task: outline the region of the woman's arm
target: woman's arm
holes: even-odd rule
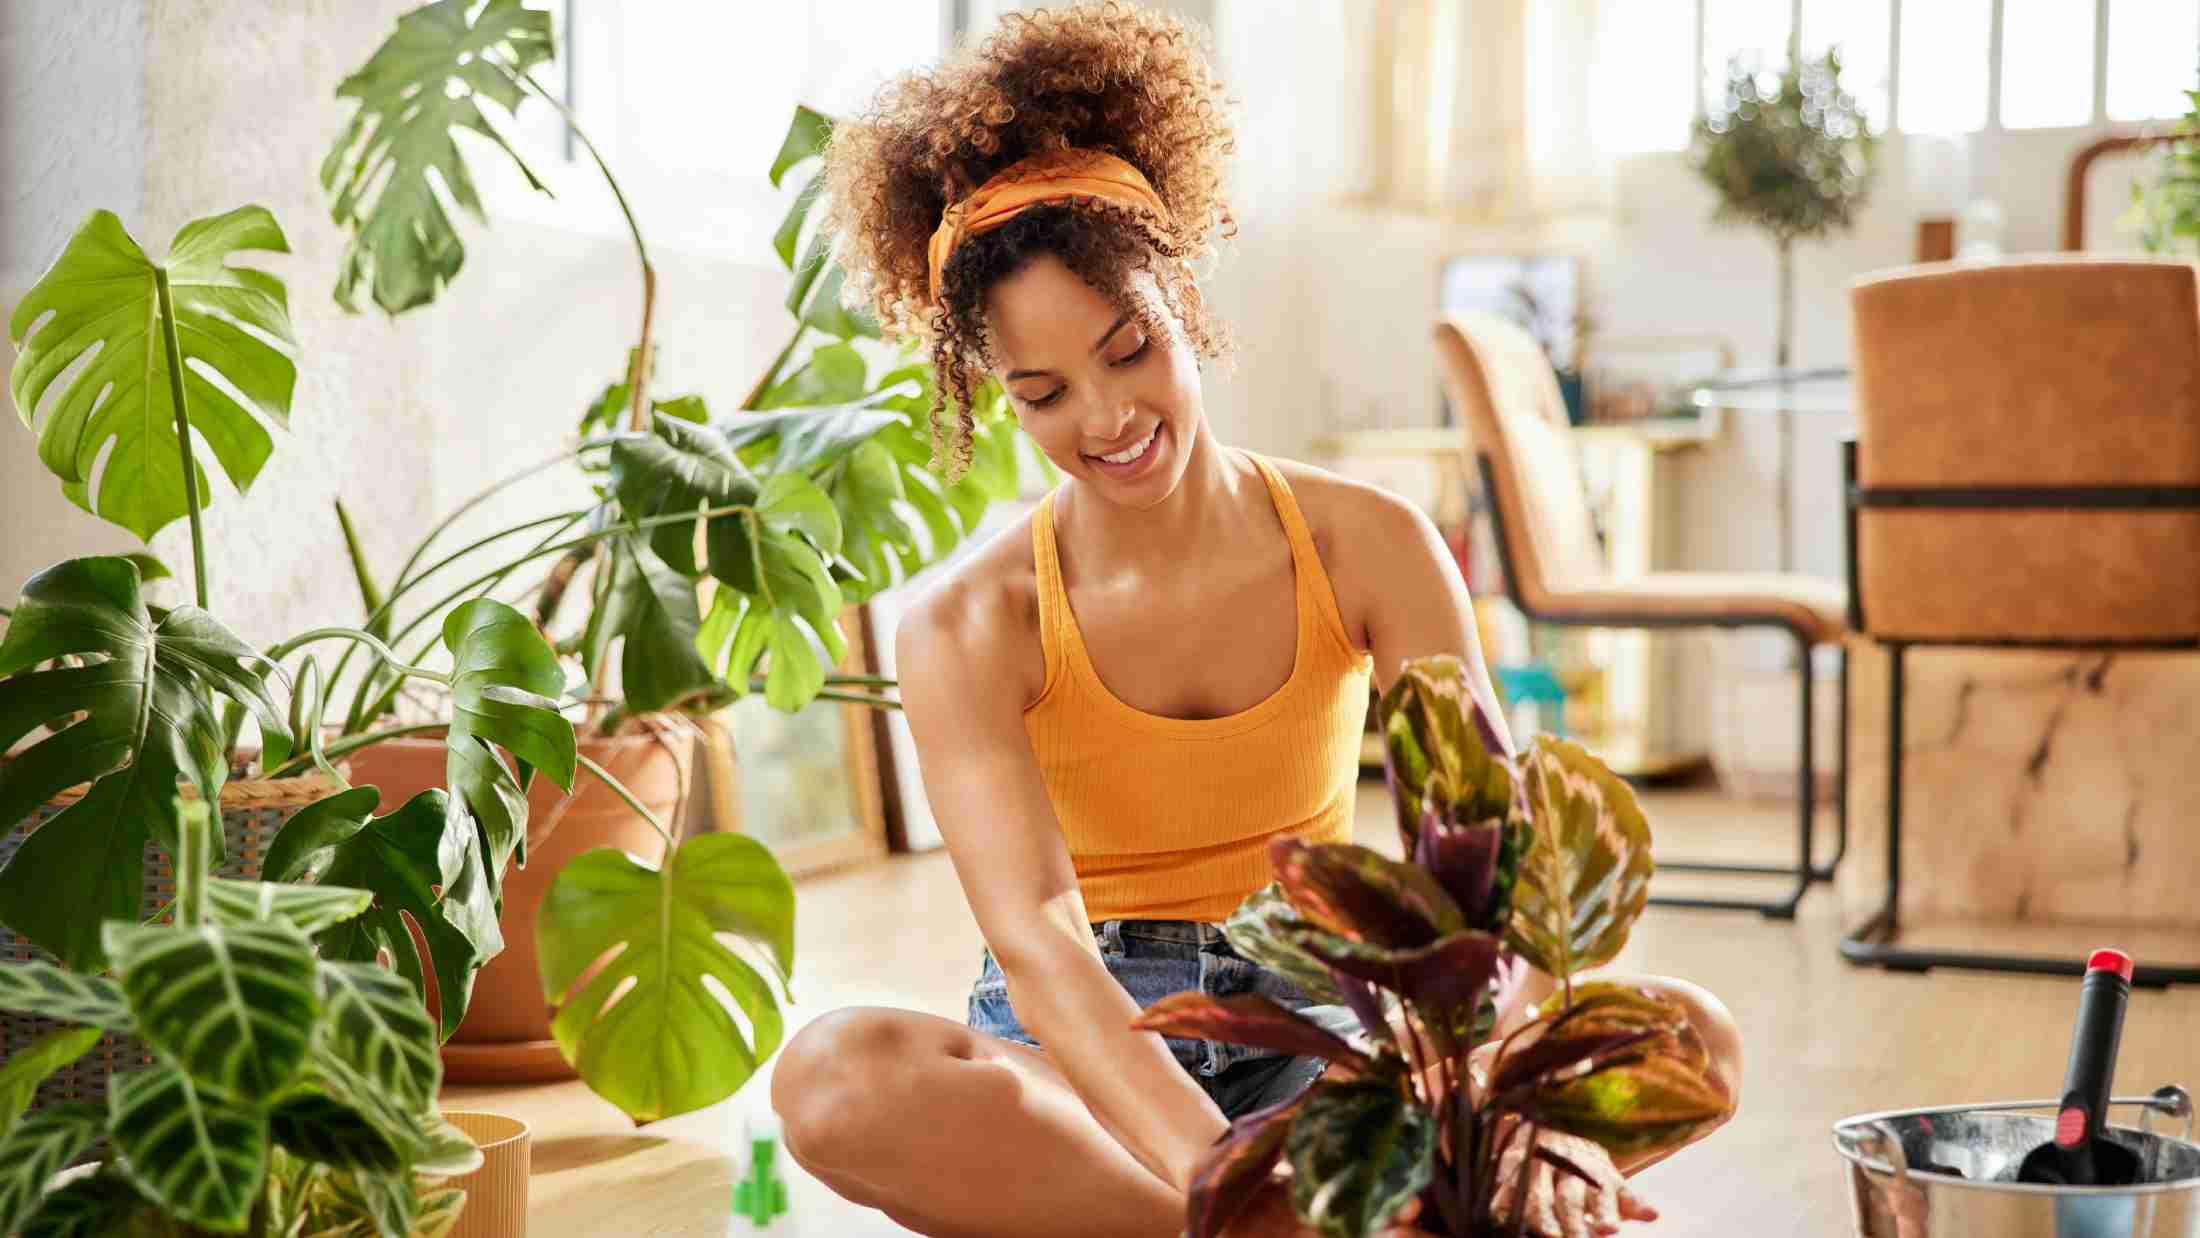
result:
[[[916,742],[923,783],[970,907],[1007,980],[1011,1005],[1113,1137],[1137,1160],[1173,1188],[1183,1190],[1202,1156],[1228,1127],[1218,1108],[1178,1065],[1161,1035],[1130,1028],[1140,1009],[1106,969],[1093,940],[1072,865],[1022,722],[1024,682],[1014,658],[1031,643],[1003,592],[975,579],[948,582],[913,609],[899,629],[896,648],[903,708]]]

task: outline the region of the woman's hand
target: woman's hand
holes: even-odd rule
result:
[[[1624,1221],[1656,1221],[1658,1212],[1627,1189],[1624,1177],[1602,1146],[1587,1138],[1550,1131],[1538,1131],[1535,1142],[1542,1148],[1565,1159],[1590,1175],[1588,1180],[1539,1159],[1527,1164],[1527,1142],[1516,1129],[1500,1158],[1497,1215],[1511,1218],[1523,1183],[1527,1183],[1527,1232],[1541,1238],[1597,1238],[1618,1233]]]

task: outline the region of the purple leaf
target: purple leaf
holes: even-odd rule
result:
[[[1470,1011],[1479,1006],[1496,968],[1501,942],[1494,934],[1464,929],[1424,946],[1406,949],[1390,949],[1313,931],[1301,933],[1298,943],[1338,971],[1398,992],[1411,1002],[1432,1012]]]
[[[1134,1029],[1188,1038],[1210,1039],[1274,1050],[1296,1056],[1314,1056],[1345,1065],[1356,1073],[1363,1073],[1371,1066],[1368,1058],[1343,1039],[1257,993],[1218,998],[1195,990],[1169,995],[1145,1009],[1131,1024]]]
[[[1413,860],[1427,870],[1458,906],[1467,923],[1482,927],[1501,927],[1484,924],[1494,887],[1503,835],[1503,824],[1494,820],[1471,826],[1453,826],[1433,811],[1424,814]]]
[[[1209,1151],[1188,1185],[1187,1238],[1218,1238],[1262,1191],[1284,1187],[1271,1176],[1280,1154],[1303,1095],[1237,1118],[1223,1138]]]
[[[1412,865],[1392,860],[1367,848],[1344,844],[1311,845],[1286,837],[1271,844],[1270,854],[1275,874],[1294,909],[1318,929],[1350,940],[1391,948],[1418,947],[1465,926],[1457,904],[1428,873]]]
[[[1392,1039],[1380,994],[1374,986],[1365,980],[1331,967],[1329,973],[1333,983],[1370,1037],[1388,1041]]]

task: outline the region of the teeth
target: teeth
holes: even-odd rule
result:
[[[1152,441],[1158,430],[1158,421],[1143,440],[1119,453],[1099,457],[1106,462],[1120,464],[1128,463],[1140,457]]]

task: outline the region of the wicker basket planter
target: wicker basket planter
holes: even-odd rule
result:
[[[226,858],[216,871],[222,877],[257,880],[267,845],[284,822],[300,808],[341,789],[317,769],[290,779],[236,778],[224,784],[219,800]],[[111,1076],[148,1066],[153,1059],[136,1038],[107,1033],[88,1054],[51,1076],[36,1092],[31,1109],[66,1101],[104,1101]],[[155,842],[146,843],[141,917],[151,919],[176,897],[173,858]],[[43,1017],[0,1011],[0,1061],[10,1058],[38,1038],[65,1025]],[[89,787],[78,785],[38,809],[24,825],[0,839],[0,867],[9,862],[31,832],[83,796]],[[57,962],[12,929],[0,924],[0,967],[37,961]],[[195,799],[196,791],[185,784],[182,794]]]

